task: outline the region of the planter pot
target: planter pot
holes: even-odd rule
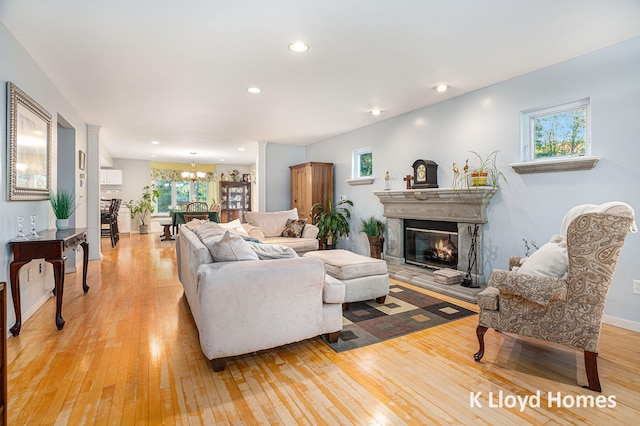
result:
[[[384,238],[379,236],[368,236],[369,243],[370,247],[370,257],[377,259],[381,259],[382,257],[383,246],[384,242]]]
[[[323,245],[323,249],[326,250],[331,250],[336,249],[336,244],[328,244],[324,243]]]
[[[475,186],[486,186],[487,184],[488,173],[486,172],[473,172],[471,173],[472,185]]]
[[[56,228],[60,230],[68,229],[69,227],[69,220],[68,218],[66,219],[56,219]]]
[[[140,234],[148,234],[149,232],[149,225],[139,225],[139,230]]]

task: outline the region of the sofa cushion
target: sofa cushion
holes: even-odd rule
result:
[[[568,270],[568,259],[566,243],[565,239],[556,234],[549,242],[541,247],[529,257],[524,259],[521,266],[515,272],[519,274],[524,274],[560,278],[564,276]]]
[[[266,237],[280,237],[287,223],[287,219],[298,219],[298,215],[297,208],[290,209],[292,210],[273,212],[252,212],[254,211],[245,212],[244,216],[247,223],[260,228]]]
[[[301,238],[303,230],[307,222],[307,218],[303,219],[288,219],[284,229],[281,234],[282,237],[286,237]]]
[[[247,242],[239,235],[226,230],[216,223],[212,222],[208,222],[201,225],[195,229],[195,233],[202,242],[209,250],[214,261],[218,262],[250,260],[259,260],[258,255],[252,250]]]

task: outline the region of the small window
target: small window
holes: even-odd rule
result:
[[[353,151],[353,178],[356,179],[365,178],[369,178],[373,176],[372,163],[372,151],[371,147],[367,147]]]
[[[545,160],[570,157],[587,156],[591,154],[590,137],[590,127],[589,98],[546,108],[524,111],[521,116],[522,136],[522,161]]]

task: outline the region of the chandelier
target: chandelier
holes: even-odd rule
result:
[[[196,172],[195,167],[196,166],[195,161],[195,155],[198,153],[193,152],[189,153],[192,155],[193,159],[191,165],[191,171],[185,171],[181,173],[182,178],[186,180],[190,180],[193,182],[201,180],[204,180],[206,176],[206,172]]]

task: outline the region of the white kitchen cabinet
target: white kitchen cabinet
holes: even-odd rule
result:
[[[123,179],[123,174],[122,170],[112,169],[100,169],[100,185],[122,185]]]

